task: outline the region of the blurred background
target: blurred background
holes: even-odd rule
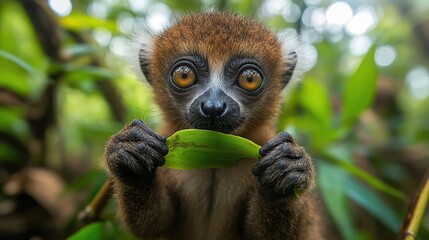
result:
[[[226,10],[249,16],[262,22],[278,33],[299,34],[307,44],[310,62],[302,83],[293,90],[285,93],[285,99],[278,125],[279,131],[290,131],[313,157],[317,168],[318,187],[325,206],[327,222],[331,222],[330,229],[342,239],[393,239],[397,235],[409,204],[429,166],[429,1],[357,0],[352,1],[314,0],[229,0],[75,0],[1,0],[0,8],[0,239],[63,239],[83,228],[79,215],[107,178],[102,167],[104,145],[109,138],[130,121],[139,117],[155,129],[162,119],[159,111],[153,103],[150,87],[131,70],[126,61],[129,39],[138,28],[155,33],[160,31],[180,16],[202,10]],[[134,239],[117,223],[115,200],[110,200],[89,231],[100,239]],[[429,217],[427,212],[421,225],[418,239],[429,239]]]

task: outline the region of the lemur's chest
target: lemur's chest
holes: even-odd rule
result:
[[[254,191],[256,183],[251,171],[254,164],[253,160],[243,160],[232,167],[223,169],[182,171],[172,172],[173,176],[172,181],[174,181],[178,205],[178,227],[186,237],[192,237],[192,239],[235,239],[243,225],[245,212],[249,203],[248,195],[249,191]]]

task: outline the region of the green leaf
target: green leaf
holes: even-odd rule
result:
[[[33,26],[19,1],[1,1],[0,12],[0,48],[2,52],[0,59],[0,87],[4,88],[25,97],[30,97],[30,100],[36,99],[45,86],[48,80],[46,74],[49,63],[41,47]]]
[[[394,233],[398,232],[401,221],[395,211],[384,201],[372,191],[357,181],[351,178],[346,178],[346,191],[348,196],[357,203],[364,208],[369,212],[387,227]]]
[[[332,110],[328,93],[326,89],[320,82],[313,79],[308,79],[303,82],[302,87],[300,101],[302,105],[307,111],[314,119],[319,127],[326,129],[330,128],[332,121]]]
[[[349,125],[353,123],[363,111],[371,105],[374,99],[376,90],[377,70],[376,65],[374,60],[375,46],[372,46],[368,52],[365,56],[357,69],[350,79],[347,81],[343,95],[342,125]]]
[[[28,124],[23,117],[24,114],[22,110],[16,110],[12,108],[8,108],[1,106],[0,107],[0,131],[2,131],[10,134],[18,139],[23,140],[29,137],[30,133],[30,129]]]
[[[124,240],[134,240],[136,239],[130,232],[123,228],[119,227],[113,222],[107,221],[102,222],[97,222],[89,224],[85,226],[80,229],[75,233],[67,238],[67,240],[119,240],[117,239]]]
[[[114,232],[112,229],[111,223],[105,222],[97,222],[89,224],[88,225],[82,228],[77,232],[71,236],[66,239],[71,240],[89,240],[87,239],[96,240],[101,240],[110,239],[114,236]]]
[[[407,199],[405,194],[397,189],[383,182],[370,174],[349,162],[343,159],[332,151],[331,152],[332,148],[326,148],[326,151],[322,152],[321,154],[324,158],[333,162],[348,172],[360,178],[375,188],[386,193],[390,195],[398,198],[402,200],[406,200]]]
[[[89,55],[94,55],[104,51],[106,51],[106,50],[100,47],[91,45],[89,44],[75,44],[71,46],[65,47],[64,52],[68,55],[75,57]]]
[[[312,148],[319,149],[335,140],[340,136],[337,129],[333,129],[332,110],[328,93],[325,87],[320,82],[313,79],[309,79],[303,82],[302,87],[299,92],[299,103],[305,111],[301,114],[300,119],[296,124],[302,132],[312,136],[311,141]]]
[[[352,217],[348,200],[346,196],[346,189],[345,180],[347,176],[343,170],[339,168],[320,159],[321,160],[315,161],[318,162],[318,181],[321,192],[328,209],[335,223],[344,239],[356,239],[357,232],[352,221]]]
[[[36,83],[43,82],[40,80],[45,80],[48,78],[43,74],[31,66],[31,65],[20,58],[6,51],[0,50],[0,58],[5,59],[10,62],[22,69],[32,77],[29,79],[25,77],[26,74],[22,72],[17,72],[17,69],[9,68],[2,69],[2,76],[0,79],[0,86],[4,87],[4,86],[8,88],[21,94],[27,94],[27,89],[30,83],[34,86],[35,81]],[[20,80],[22,79],[28,80],[26,81],[28,82]],[[33,94],[35,94],[34,89],[33,90]],[[4,64],[1,61],[0,64]],[[27,81],[29,80],[35,80],[33,81]]]
[[[102,27],[107,29],[108,30],[113,33],[117,33],[118,31],[117,27],[115,22],[111,20],[103,19],[78,13],[75,13],[61,18],[60,20],[60,24],[66,29],[70,30],[79,31],[90,28]]]
[[[23,69],[27,72],[31,74],[34,78],[38,78],[43,77],[43,74],[42,74],[35,69],[30,65],[21,59],[14,55],[5,51],[1,50],[0,51],[0,57],[4,58],[12,62],[17,65]]]
[[[247,139],[237,136],[208,130],[192,129],[185,129],[177,132],[168,138],[166,143],[169,150],[169,152],[165,158],[166,162],[163,167],[179,169],[202,169],[226,167],[241,159],[247,158],[258,159],[260,146]]]

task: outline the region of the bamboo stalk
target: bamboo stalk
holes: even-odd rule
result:
[[[413,200],[410,204],[407,212],[407,216],[403,223],[399,236],[399,239],[409,240],[413,240],[417,239],[418,232],[423,218],[425,213],[428,206],[429,198],[429,169],[423,179],[422,183]]]
[[[96,220],[99,216],[101,212],[104,208],[111,195],[112,188],[111,185],[111,181],[107,180],[100,189],[92,200],[85,208],[85,209],[80,212],[78,217],[79,221],[83,223],[83,225],[85,225]]]

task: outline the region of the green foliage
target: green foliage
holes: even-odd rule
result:
[[[0,67],[1,71],[0,78],[0,86],[13,91],[18,94],[26,96],[28,95],[33,96],[38,94],[43,87],[47,80],[45,73],[47,66],[47,60],[42,52],[40,45],[37,42],[34,30],[31,25],[24,12],[17,2],[12,1],[8,1],[7,4],[2,4],[0,11]]]
[[[106,222],[102,223],[98,222],[100,223],[92,223],[79,230],[79,231],[68,238],[70,240],[81,240],[92,239],[96,240],[111,239],[113,235],[111,229],[113,228]]]
[[[84,14],[77,13],[61,18],[60,23],[63,28],[74,31],[78,31],[96,28],[98,27],[100,28],[104,28],[109,31],[113,33],[118,33],[117,26],[115,22],[111,20],[98,18],[86,15]]]
[[[197,11],[201,9],[202,7],[202,2],[198,0],[164,0],[161,2],[164,2],[169,6],[177,11],[188,13],[192,11]]]
[[[262,2],[261,0],[247,0],[237,1],[233,1],[217,0],[220,2],[225,1],[223,2],[227,2],[227,9],[232,11],[235,12],[249,16],[255,16],[257,12],[257,11],[260,7]]]
[[[28,123],[24,121],[21,117],[23,111],[19,109],[10,109],[2,107],[0,107],[0,128],[3,129],[9,133],[17,138],[22,140],[28,137]]]
[[[92,223],[84,227],[74,234],[67,238],[67,240],[89,240],[87,239],[96,240],[114,240],[118,239],[125,240],[134,240],[135,238],[128,233],[119,230],[114,223],[107,221],[103,222],[98,222]]]
[[[377,69],[374,60],[374,46],[369,50],[356,69],[354,74],[345,74],[343,63],[344,59],[340,44],[333,45],[328,42],[322,42],[317,45],[320,58],[317,66],[303,82],[296,92],[287,98],[285,102],[285,111],[281,116],[280,129],[286,129],[298,135],[319,166],[326,164],[346,173],[347,179],[346,186],[338,186],[346,192],[342,194],[336,193],[331,195],[329,184],[333,184],[333,188],[337,188],[339,180],[329,181],[337,173],[318,169],[319,186],[330,213],[345,239],[355,237],[368,236],[364,229],[360,228],[355,220],[349,216],[354,210],[349,207],[350,203],[354,203],[376,219],[393,233],[398,232],[400,219],[404,209],[393,208],[393,203],[398,204],[397,200],[393,200],[382,193],[393,196],[404,204],[409,198],[405,197],[403,191],[398,191],[399,186],[386,181],[387,174],[401,181],[405,181],[404,170],[393,172],[395,168],[387,169],[388,164],[398,166],[387,156],[371,156],[381,148],[388,148],[390,143],[397,143],[392,146],[392,152],[404,143],[404,135],[397,135],[396,129],[400,126],[412,127],[407,122],[393,121],[386,115],[377,124],[377,128],[384,127],[382,131],[369,131],[365,133],[374,139],[362,140],[362,126],[370,127],[363,116],[371,116],[375,98],[376,80],[384,77],[376,72],[387,73],[385,68]],[[378,169],[370,173],[356,164],[358,159],[362,159]],[[407,104],[406,111],[415,112],[415,107],[425,102]],[[395,61],[392,76],[403,70]],[[395,107],[392,105],[383,105],[383,113]],[[413,124],[414,128],[422,129]],[[378,195],[373,195],[374,189]],[[386,134],[381,138],[380,133]],[[345,75],[352,75],[348,79]]]
[[[68,183],[63,195],[81,195],[72,219],[95,194],[107,177],[101,166],[105,142],[131,119],[141,118],[153,128],[160,126],[161,114],[153,102],[150,86],[137,80],[122,57],[115,55],[117,36],[126,35],[130,23],[123,20],[128,18],[146,28],[151,26],[145,20],[153,14],[151,7],[161,3],[175,16],[206,9],[222,9],[258,18],[274,30],[282,31],[292,26],[304,34],[309,33],[318,54],[318,63],[304,78],[300,86],[288,93],[278,124],[279,130],[291,132],[313,157],[317,166],[318,185],[329,214],[344,239],[390,239],[399,230],[409,196],[418,183],[419,169],[427,165],[429,138],[429,130],[427,126],[429,97],[420,99],[413,96],[407,77],[410,69],[420,66],[427,70],[427,56],[417,40],[421,35],[416,34],[416,24],[427,22],[427,5],[417,1],[409,3],[409,13],[404,12],[401,5],[384,1],[365,3],[364,7],[374,8],[378,18],[374,28],[358,36],[324,25],[325,29],[315,29],[303,23],[306,16],[300,15],[303,21],[288,23],[285,19],[285,9],[270,9],[269,1],[239,0],[235,1],[165,0],[160,2],[150,1],[140,6],[137,1],[106,1],[96,0],[72,1],[73,10],[69,15],[57,18],[60,35],[62,60],[52,59],[45,53],[38,35],[44,33],[30,19],[22,6],[22,1],[6,0],[0,3],[0,177],[8,176],[31,165],[53,170]],[[108,206],[100,222],[94,223],[71,235],[68,239],[131,239],[130,235],[121,229],[115,220],[116,206],[112,200]],[[380,45],[391,45],[396,51],[396,58],[390,66],[378,67],[374,58]],[[374,42],[363,57],[350,54],[351,42],[362,35]],[[309,8],[303,1],[287,1],[287,9],[293,3],[300,8],[300,14],[311,14],[310,9],[326,9],[333,1],[325,1]],[[429,236],[429,224],[425,221],[420,232],[423,240]],[[78,224],[68,219],[70,230]],[[367,229],[366,220],[376,225]],[[0,204],[7,198],[0,194]]]
[[[357,239],[357,230],[350,216],[351,212],[349,204],[349,199],[353,201],[372,214],[393,231],[398,230],[398,218],[394,214],[386,201],[374,195],[367,186],[353,180],[352,176],[356,176],[374,188],[400,199],[406,199],[405,195],[400,191],[392,187],[351,163],[350,146],[337,143],[344,141],[353,128],[354,124],[363,111],[373,104],[376,88],[377,73],[374,59],[375,47],[374,45],[364,57],[354,73],[345,83],[345,89],[342,93],[342,111],[335,117],[327,89],[319,82],[312,79],[305,80],[299,90],[299,104],[305,111],[298,124],[302,132],[306,132],[310,136],[310,151],[316,156],[320,156],[318,167],[319,185],[325,201],[334,221],[345,239]],[[360,197],[362,193],[368,194],[368,198]],[[376,204],[384,206],[375,209]],[[373,204],[365,200],[374,200]],[[341,121],[337,121],[338,117]]]
[[[324,200],[329,211],[332,215],[334,222],[338,226],[341,233],[344,239],[356,239],[357,233],[356,228],[353,223],[351,214],[350,205],[346,195],[347,186],[345,185],[345,181],[349,176],[342,169],[337,167],[330,164],[324,163],[322,159],[321,160],[318,166],[318,180],[319,186],[323,194]]]
[[[302,85],[301,91],[299,93],[300,105],[306,110],[306,115],[304,121],[299,125],[309,130],[307,130],[312,137],[311,143],[315,149],[318,149],[338,138],[338,131],[334,129],[333,114],[328,93],[325,87],[319,82],[311,78],[305,80]]]
[[[342,124],[347,126],[354,122],[360,115],[362,111],[368,108],[373,102],[375,95],[377,75],[377,68],[374,59],[375,50],[375,46],[370,48],[370,49],[355,72],[352,76],[347,82],[345,88],[343,92],[343,101]]]
[[[352,178],[346,178],[346,192],[348,197],[360,205],[369,212],[393,232],[396,232],[399,228],[401,220],[397,213],[396,213],[392,207],[388,205],[385,201],[372,191],[364,185],[360,183]]]
[[[332,149],[335,149],[335,146],[329,146],[328,151],[320,153],[321,155],[337,164],[340,167],[350,173],[360,178],[365,181],[370,185],[384,192],[400,199],[405,200],[406,198],[404,194],[400,191],[388,185],[382,181],[373,176],[367,172],[357,167],[343,159],[351,159],[351,156],[343,156],[333,153]],[[345,149],[339,149],[342,150],[347,150]]]

